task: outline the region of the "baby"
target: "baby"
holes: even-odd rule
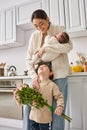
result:
[[[52,45],[53,47],[53,44],[57,44],[55,45],[61,44],[65,44],[69,42],[69,36],[66,32],[62,32],[54,36],[47,35],[45,39],[45,43],[44,44],[40,49],[39,51],[35,52],[35,53],[32,58],[32,62],[31,60],[30,64],[33,65],[41,61],[41,60],[47,62],[48,61],[52,61],[53,60],[59,55],[58,52],[57,53],[54,49],[55,52],[54,53],[52,52],[46,52],[45,49],[47,46],[48,48],[50,43],[50,47]]]

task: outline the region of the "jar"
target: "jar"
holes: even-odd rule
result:
[[[85,72],[87,72],[87,62],[85,62],[83,66],[84,73]]]
[[[4,68],[0,68],[0,76],[4,76]]]

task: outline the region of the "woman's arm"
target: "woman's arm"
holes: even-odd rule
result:
[[[38,42],[37,45],[35,41],[37,41],[36,37],[34,36],[36,36],[33,32],[29,40],[29,43],[27,51],[26,62],[27,67],[29,75],[32,79],[36,78],[37,76],[35,69],[35,65],[31,64],[32,60],[32,58],[37,49],[38,49],[37,46]]]

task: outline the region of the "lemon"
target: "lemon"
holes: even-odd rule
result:
[[[82,66],[80,65],[76,65],[71,67],[73,73],[74,72],[82,72],[83,70]]]
[[[82,72],[83,69],[81,65],[75,65],[77,66],[73,66],[72,69],[73,72]]]

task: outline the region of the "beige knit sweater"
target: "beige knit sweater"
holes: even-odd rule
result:
[[[52,68],[54,75],[54,79],[61,78],[62,78],[66,77],[69,73],[69,68],[68,53],[73,48],[71,40],[70,39],[69,43],[63,44],[57,44],[59,43],[52,45],[53,44],[49,44],[45,47],[45,51],[47,52],[51,52],[54,56],[54,53],[58,53],[58,57],[56,57],[56,59],[52,61]],[[41,45],[42,37],[42,33],[39,31],[37,30],[33,32],[31,36],[29,41],[29,45],[28,47],[26,60],[27,62],[27,66],[29,73],[29,75],[32,77],[30,78],[35,78],[37,74],[35,73],[35,69],[33,65],[29,64],[32,59],[33,54],[40,49]],[[59,26],[50,24],[50,27],[47,33],[47,35],[49,35],[53,36],[59,33],[64,31],[65,33],[65,28],[63,26]]]
[[[63,95],[59,90],[58,86],[53,82],[50,80],[48,80],[45,82],[40,83],[40,91],[39,89],[40,93],[42,93],[44,99],[47,100],[49,105],[52,105],[53,96],[56,100],[57,106],[61,105],[64,109],[64,99]],[[45,106],[42,108],[38,109],[32,106],[31,109],[29,117],[30,119],[36,121],[38,123],[50,123],[52,120],[52,113],[47,106]]]

